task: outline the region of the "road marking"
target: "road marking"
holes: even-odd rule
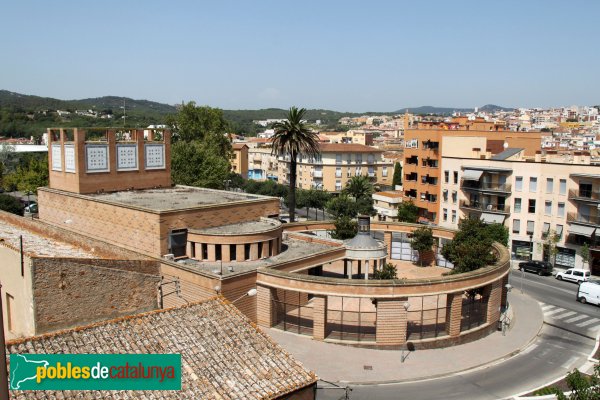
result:
[[[600,320],[596,318],[592,318],[591,320],[588,320],[578,324],[575,326],[582,327],[593,324],[599,322],[600,322]]]
[[[568,311],[562,314],[553,316],[553,318],[558,319],[562,319],[573,315],[577,313],[574,311]]]
[[[566,311],[566,310],[561,308],[557,308],[555,309],[550,311],[544,312],[544,315],[549,316],[557,313]]]
[[[556,306],[550,305],[546,305],[542,307],[543,312],[544,311],[554,308]],[[545,303],[540,303],[543,304]]]
[[[574,317],[564,321],[564,322],[571,323],[585,318],[589,316],[586,315],[579,315],[575,317]]]
[[[530,352],[536,348],[539,347],[537,346],[539,345],[534,343],[523,351],[522,350],[521,354],[526,354]]]

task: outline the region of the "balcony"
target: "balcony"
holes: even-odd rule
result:
[[[573,189],[569,191],[569,199],[581,201],[594,202],[600,202],[600,191],[599,191]]]
[[[461,189],[466,190],[481,191],[496,192],[511,193],[511,185],[506,183],[504,184],[476,181],[467,180],[463,180],[461,184]]]
[[[600,215],[596,215],[584,214],[576,212],[569,212],[567,215],[567,223],[576,223],[588,225],[596,226],[600,227]]]
[[[416,173],[413,173],[405,175],[405,181],[408,182],[417,182],[418,180],[418,175]]]
[[[323,176],[323,171],[321,170],[317,170],[313,171],[313,177],[316,178],[322,178]]]
[[[470,201],[466,200],[461,200],[460,203],[461,208],[483,212],[499,213],[506,214],[510,214],[510,206],[505,204],[484,204],[479,202],[475,202],[471,203]]]
[[[418,165],[418,158],[417,156],[413,156],[409,158],[406,158],[405,163],[407,165]]]

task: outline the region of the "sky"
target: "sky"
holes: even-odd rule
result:
[[[224,109],[287,108],[293,106],[354,112],[389,111],[418,106],[473,107],[491,104],[509,107],[545,107],[600,104],[600,0],[460,1],[338,1],[334,0],[308,1],[200,1],[109,0],[97,1],[5,1],[0,10],[0,89],[58,99],[76,99],[114,95],[172,104],[190,101]]]

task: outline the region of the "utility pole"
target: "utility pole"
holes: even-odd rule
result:
[[[4,329],[3,314],[2,296],[0,295],[0,346],[1,350],[0,359],[0,399],[9,399],[8,377],[8,373],[6,357]],[[0,282],[0,294],[2,286]]]

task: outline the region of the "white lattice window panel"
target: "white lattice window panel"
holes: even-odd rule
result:
[[[109,158],[108,145],[102,144],[88,144],[85,146],[86,152],[86,167],[88,173],[93,172],[109,172]]]
[[[145,144],[145,169],[165,169],[165,155],[164,144]]]
[[[76,170],[75,152],[75,148],[73,144],[65,144],[64,147],[65,167],[65,171],[67,172],[74,173]]]
[[[55,171],[62,171],[62,155],[61,144],[59,143],[53,143],[51,147],[52,161],[52,170]]]
[[[122,171],[129,171],[138,169],[138,161],[137,144],[117,144],[117,170]]]

